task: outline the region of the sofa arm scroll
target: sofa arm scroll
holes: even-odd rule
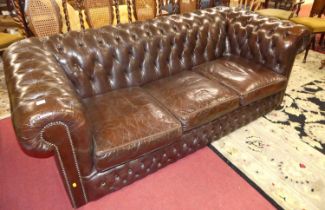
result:
[[[71,202],[74,207],[77,207],[87,203],[87,195],[83,183],[82,177],[89,175],[92,171],[92,141],[84,109],[80,99],[73,86],[58,62],[50,52],[50,50],[45,50],[42,40],[32,38],[12,45],[4,54],[3,60],[7,86],[10,98],[12,122],[19,142],[23,149],[29,154],[36,157],[45,156],[49,156],[54,154],[64,182],[65,187],[70,197]]]

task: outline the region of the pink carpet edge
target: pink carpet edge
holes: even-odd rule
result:
[[[206,147],[168,166],[161,170],[118,191],[105,196],[98,200],[89,203],[79,209],[85,210],[92,209],[131,209],[135,210],[139,209],[143,210],[150,209],[179,210],[184,209],[188,210],[205,209],[229,209],[233,210],[240,209],[276,209],[276,207],[265,198],[223,160],[210,149]],[[32,209],[36,210],[41,209],[73,209],[70,204],[53,157],[45,159],[40,159],[31,157],[25,154],[19,146],[13,130],[10,118],[0,120],[0,165],[2,169],[0,180],[0,209],[5,210],[18,209]]]

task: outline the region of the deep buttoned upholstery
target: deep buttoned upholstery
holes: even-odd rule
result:
[[[191,71],[185,71],[178,74],[147,84],[144,88],[155,98],[173,114],[175,115],[177,119],[181,122],[184,130],[189,130],[211,121],[212,121],[218,117],[233,110],[239,106],[239,97],[235,92],[219,83],[208,79]]]
[[[18,141],[26,152],[34,157],[55,155],[65,188],[73,206],[77,207],[123,187],[183,157],[272,110],[281,103],[296,53],[307,43],[310,33],[306,27],[245,11],[235,10],[224,7],[217,7],[186,14],[155,18],[149,21],[86,30],[82,32],[73,32],[42,38],[30,38],[14,44],[5,51],[3,60],[12,113],[12,119]]]
[[[158,148],[169,144],[181,136],[182,132],[181,125],[176,119],[149,95],[145,91],[140,88],[125,88],[127,89],[116,90],[90,98],[84,100],[88,111],[87,113],[93,126],[92,131],[94,138],[95,167],[99,170],[104,170],[113,166],[142,155]]]

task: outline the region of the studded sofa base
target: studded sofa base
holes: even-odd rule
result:
[[[158,150],[117,166],[108,170],[101,172],[96,172],[91,176],[83,180],[89,202],[90,201],[97,199],[107,194],[120,189],[178,160],[192,153],[197,150],[202,148],[211,142],[216,140],[239,128],[260,117],[271,111],[275,108],[280,105],[284,94],[284,91],[254,102],[245,106],[239,108],[217,119],[198,128],[193,129],[183,134],[180,140]]]

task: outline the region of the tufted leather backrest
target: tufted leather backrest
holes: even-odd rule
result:
[[[289,21],[279,21],[279,19],[261,16],[255,13],[243,10],[232,10],[228,8],[219,8],[220,11],[226,19],[227,23],[227,34],[225,54],[235,54],[253,60],[266,66],[276,72],[286,76],[290,74],[295,57],[299,48],[308,42],[310,33],[304,26],[295,24]]]
[[[71,32],[64,35],[60,35],[52,36],[44,40],[44,45],[47,50],[51,51],[64,70],[81,97],[88,97],[115,89],[141,85],[185,70],[189,70],[194,66],[217,58],[222,55],[226,36],[225,31],[225,23],[223,19],[219,17],[217,10],[211,9],[182,15],[162,17],[150,21],[114,26],[109,26],[96,30],[87,30],[82,33],[76,32]]]

